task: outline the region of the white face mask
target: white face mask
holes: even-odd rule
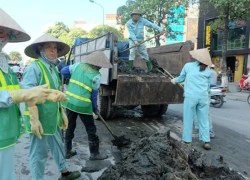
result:
[[[1,52],[3,48],[7,43],[8,41],[5,39],[1,39],[0,37],[0,52]]]

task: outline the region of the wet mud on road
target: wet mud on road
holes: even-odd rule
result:
[[[190,146],[184,145],[179,142],[181,129],[181,117],[169,111],[160,118],[154,119],[150,119],[143,117],[140,108],[133,109],[135,110],[117,109],[116,114],[112,120],[108,120],[107,122],[117,136],[124,136],[133,142],[125,148],[119,149],[111,144],[114,139],[102,123],[96,119],[97,130],[100,140],[100,152],[108,155],[110,157],[103,161],[88,161],[89,155],[88,143],[85,128],[80,120],[77,121],[77,126],[75,132],[75,137],[73,141],[73,150],[77,150],[77,155],[68,160],[69,170],[82,170],[81,180],[110,179],[188,179],[220,179],[233,180],[244,179],[238,173],[230,170],[227,165],[227,158],[220,155],[224,153],[216,153],[213,149],[208,152],[201,149],[199,143],[195,142]],[[23,137],[18,144],[16,148],[16,157],[17,161],[16,172],[18,180],[31,179],[30,170],[28,163],[29,137]],[[59,173],[53,159],[49,153],[49,156],[45,171],[45,180],[51,180],[58,179]],[[167,130],[171,129],[170,138],[168,138]],[[241,172],[247,177],[249,174]]]

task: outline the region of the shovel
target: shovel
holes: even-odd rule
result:
[[[163,34],[160,33],[156,35],[145,40],[140,42],[138,46],[152,39]],[[124,52],[133,48],[137,47],[137,46],[134,46],[130,47],[122,51],[123,52]]]
[[[154,59],[152,60],[153,66],[159,73],[160,73],[167,77],[171,80],[175,78],[172,74],[165,69],[159,66],[156,60]],[[179,87],[183,89],[184,89],[183,85],[179,84],[178,85]]]
[[[97,114],[99,118],[100,118],[102,122],[108,130],[112,136],[113,136],[114,140],[112,140],[113,145],[118,147],[119,148],[129,145],[131,141],[123,136],[119,136],[119,137],[115,135],[109,126],[100,114],[99,111]]]

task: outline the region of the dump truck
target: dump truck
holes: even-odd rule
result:
[[[123,106],[128,108],[140,106],[145,117],[146,116],[161,116],[166,112],[169,104],[177,104],[183,102],[183,89],[171,83],[169,77],[159,73],[143,73],[143,69],[146,69],[145,61],[141,60],[137,54],[134,64],[135,67],[142,70],[137,73],[128,73],[126,70],[126,65],[128,62],[129,51],[124,51],[128,46],[128,42],[119,42],[113,33],[109,33],[93,39],[78,39],[76,44],[72,48],[71,52],[74,58],[74,63],[80,62],[84,62],[85,56],[95,51],[103,51],[113,66],[113,69],[102,68],[100,71],[102,75],[101,81],[101,85],[99,90],[98,105],[100,113],[104,118],[112,118],[117,106]],[[194,45],[189,41],[171,45],[167,45],[156,47],[148,48],[148,52],[151,59],[155,59],[159,66],[167,70],[174,75],[178,75],[184,65],[189,59],[189,52]]]

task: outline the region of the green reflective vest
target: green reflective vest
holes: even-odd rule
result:
[[[61,104],[59,103],[47,101],[43,104],[39,104],[37,105],[39,114],[39,119],[42,125],[44,131],[44,135],[54,135],[58,126],[61,127],[62,123]],[[41,79],[39,85],[42,85],[47,84],[49,89],[55,89],[59,90],[59,88],[57,89],[55,85],[51,74],[49,70],[41,59],[39,59],[33,62],[37,64],[41,71]],[[25,123],[26,131],[30,133],[31,133],[31,128],[29,120],[29,113],[27,110],[27,106],[24,114],[25,116]],[[53,65],[52,69],[57,75],[57,79],[59,84],[61,84],[61,82],[58,74],[54,66]]]
[[[7,108],[0,108],[0,150],[11,146],[16,145],[15,144],[21,133],[21,114],[18,105],[14,104]],[[0,70],[0,90],[17,90],[19,89],[19,85],[18,81],[14,72],[9,68],[9,73],[7,74]]]
[[[69,84],[67,88],[66,94],[69,100],[61,105],[65,106],[64,107],[78,113],[83,114],[87,114],[91,115],[93,114],[93,110],[91,98],[91,94],[93,87],[93,80],[96,76],[100,76],[100,72],[94,69],[89,65],[84,63],[80,63],[71,75],[71,80],[70,78]]]

